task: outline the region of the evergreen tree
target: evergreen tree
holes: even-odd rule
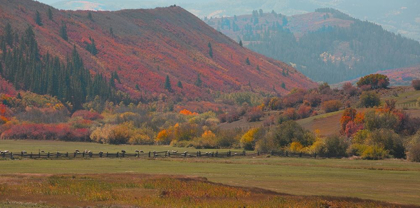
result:
[[[65,23],[63,22],[59,32],[61,37],[65,40],[68,41],[67,28]]]
[[[7,23],[5,29],[5,40],[8,45],[11,46],[13,45],[13,33],[12,28],[10,24],[11,23]]]
[[[89,20],[93,21],[93,17],[91,12],[88,12],[88,16],[87,16]]]
[[[284,82],[282,82],[281,87],[284,89],[286,89],[286,86]]]
[[[201,87],[202,85],[201,74],[199,74],[197,75],[197,79],[195,83],[195,84],[197,87]]]
[[[140,88],[138,84],[136,84],[135,88],[139,91],[140,91]]]
[[[53,18],[53,14],[51,8],[48,8],[47,17],[48,15],[49,20],[51,20],[52,22]]]
[[[169,76],[167,74],[165,81],[164,88],[170,92],[172,92],[172,89]]]
[[[212,59],[213,57],[213,51],[211,43],[209,41],[208,45],[209,49],[209,55]]]
[[[112,26],[110,29],[110,35],[113,37],[115,37]]]
[[[286,26],[288,24],[288,20],[287,17],[283,17],[282,22],[283,22],[283,26]]]
[[[183,89],[183,86],[181,81],[178,81],[177,86],[182,89]]]
[[[243,43],[241,39],[239,42],[239,44],[242,48],[243,47]]]
[[[256,71],[260,71],[260,68],[258,64],[256,69],[258,70]]]
[[[38,10],[37,9],[35,16],[35,20],[36,24],[39,24],[37,25],[42,26],[43,25],[41,16]]]
[[[95,56],[95,54],[96,56],[98,52],[96,47],[94,39],[90,37],[91,44],[87,43],[86,50],[90,52],[91,54]]]
[[[249,58],[247,56],[246,61],[247,66],[248,65],[251,65]]]

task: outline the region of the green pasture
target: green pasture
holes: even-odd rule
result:
[[[268,157],[262,156],[260,157],[241,157],[225,159],[192,158],[182,159],[90,159],[62,160],[0,160],[0,175],[15,174],[70,174],[111,173],[156,174],[198,176],[207,178],[211,181],[230,185],[241,186],[257,187],[295,195],[309,195],[342,196],[378,200],[395,203],[420,205],[420,164],[399,160],[368,161],[345,159],[315,159]],[[19,150],[24,148],[28,151],[41,149],[54,151],[58,150],[65,151],[74,151],[75,148],[82,149],[80,146],[86,147],[92,151],[119,151],[123,149],[129,151],[142,148],[146,150],[167,150],[168,146],[115,146],[85,143],[45,142],[39,141],[0,141],[0,149]],[[182,151],[184,148],[170,148]]]

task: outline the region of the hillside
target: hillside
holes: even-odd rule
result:
[[[376,74],[382,74],[388,76],[390,83],[391,86],[408,86],[412,84],[412,80],[416,80],[420,79],[420,66],[415,66],[411,67],[401,68],[385,70],[381,71],[377,71]],[[349,82],[356,85],[357,81],[362,77],[359,77],[355,79],[349,80],[332,85],[332,87],[337,88],[341,87],[341,86],[347,82]]]
[[[119,81],[115,83],[117,89],[127,93],[135,100],[147,100],[156,99],[163,93],[172,97],[177,97],[182,100],[194,100],[198,98],[211,101],[213,92],[235,92],[249,90],[256,92],[286,94],[293,88],[307,88],[315,86],[314,83],[290,66],[281,62],[265,57],[240,46],[235,42],[208,26],[198,18],[181,8],[174,6],[165,8],[134,10],[126,10],[114,12],[62,11],[34,1],[24,0],[0,0],[0,34],[4,34],[7,23],[11,24],[13,31],[22,35],[29,25],[33,29],[39,48],[41,59],[45,59],[46,54],[59,57],[60,61],[65,61],[75,47],[81,58],[85,67],[92,74],[102,74],[108,81],[112,74],[117,73]],[[168,76],[172,90],[165,89],[165,79]],[[37,10],[43,25],[36,24],[35,19]],[[60,31],[65,27],[67,40],[63,39]],[[90,51],[89,46],[95,47],[94,51]],[[51,17],[47,14],[51,8]],[[181,81],[182,87],[176,85]],[[10,80],[13,84],[18,81]],[[249,64],[245,61],[249,58]],[[197,84],[198,79],[202,81]]]
[[[253,12],[253,14],[223,18],[204,19],[208,24],[237,41],[242,40],[245,46],[255,51],[268,56],[291,64],[308,77],[316,81],[324,81],[330,83],[335,83],[359,77],[378,71],[412,66],[420,63],[420,43],[386,31],[381,26],[365,21],[360,21],[334,9],[317,9],[315,12],[291,16],[285,16],[274,12],[264,14],[262,10]]]

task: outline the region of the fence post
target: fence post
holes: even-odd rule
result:
[[[302,152],[300,152],[299,157],[302,157]]]
[[[218,157],[218,151],[216,151],[215,156]]]
[[[48,152],[47,155],[48,158],[50,158],[50,152]]]
[[[258,150],[257,152],[257,156],[260,156],[260,152]]]
[[[122,157],[125,157],[125,152],[122,152]]]
[[[56,153],[56,158],[60,157],[59,156],[59,152]]]
[[[288,157],[288,151],[286,151],[286,157]]]
[[[30,157],[32,160],[32,153],[31,151]]]
[[[92,158],[93,154],[94,153],[90,152],[89,153],[90,158]]]
[[[151,152],[149,151],[148,156],[150,159],[151,155]]]
[[[246,156],[246,151],[244,149],[243,154],[243,156]]]
[[[10,158],[13,159],[13,152],[10,153]]]
[[[119,155],[119,152],[117,152],[116,156],[118,159]]]
[[[74,152],[74,158],[76,158],[77,152]]]
[[[69,157],[69,153],[67,151],[66,155],[67,159]]]
[[[85,152],[82,153],[83,159],[85,156]]]
[[[170,152],[167,152],[168,156],[169,158],[170,156]],[[166,158],[166,155],[165,156]]]

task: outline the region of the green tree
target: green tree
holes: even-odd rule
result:
[[[284,82],[282,82],[281,87],[284,89],[286,89],[286,86]]]
[[[364,107],[370,107],[379,106],[380,104],[380,98],[378,94],[374,92],[373,92],[366,91],[362,93],[360,97],[360,105]]]
[[[138,84],[136,84],[135,88],[139,91],[140,91],[140,88]]]
[[[60,36],[65,40],[68,41],[67,27],[65,23],[63,22],[59,32]]]
[[[178,81],[177,86],[182,89],[183,87],[182,82],[180,81]]]
[[[370,86],[371,89],[386,88],[389,86],[389,79],[386,75],[378,74],[372,74],[362,77],[357,83],[358,87],[366,86]]]
[[[250,60],[247,56],[246,61],[247,66],[248,65],[251,65]]]
[[[35,20],[36,24],[39,24],[37,25],[42,26],[43,25],[41,16],[38,10],[37,9],[35,16]]]
[[[88,12],[88,16],[87,16],[89,20],[93,21],[93,17],[91,12]]]
[[[239,44],[242,48],[243,47],[243,43],[241,39],[239,42]]]
[[[8,45],[11,46],[13,45],[13,33],[12,28],[10,24],[11,23],[7,23],[5,29],[5,40]],[[3,52],[5,52],[4,50]]]
[[[95,56],[95,54],[96,56],[98,52],[96,47],[95,40],[93,38],[89,37],[89,38],[91,42],[90,44],[88,43],[87,42],[86,50],[88,50],[91,54]]]
[[[51,20],[52,22],[53,18],[53,14],[51,8],[48,8],[47,15],[50,21]]]
[[[209,49],[209,55],[212,59],[213,57],[213,51],[211,43],[209,41],[208,45]]]
[[[164,88],[170,92],[172,92],[172,89],[170,79],[168,75],[167,74],[165,81]]]
[[[202,85],[201,74],[199,74],[197,75],[197,79],[195,83],[195,84],[197,87],[201,87]]]
[[[110,29],[110,35],[113,37],[115,37],[112,26]]]

